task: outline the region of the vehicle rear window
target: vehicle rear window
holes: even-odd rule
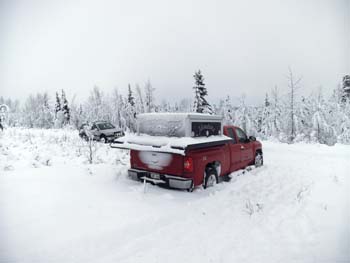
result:
[[[179,116],[171,114],[165,115],[160,116],[155,114],[145,115],[138,115],[138,129],[139,133],[154,136],[184,137],[185,135],[185,121],[184,116],[180,115]]]
[[[186,113],[172,114],[155,114],[150,113],[146,114],[142,114],[138,115],[138,134],[145,134],[153,136],[182,137],[188,136],[191,137],[204,137],[214,135],[221,135],[222,131],[222,126],[221,121],[206,119],[206,116],[195,116],[190,116]]]
[[[213,136],[211,135],[221,135],[221,123],[219,122],[192,122],[192,137]]]

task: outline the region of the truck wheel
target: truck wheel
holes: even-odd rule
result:
[[[84,133],[80,135],[83,140],[88,141],[88,136]]]
[[[212,167],[207,167],[209,168],[206,168],[204,181],[203,186],[204,189],[211,187],[218,183],[217,173],[216,169]]]
[[[261,152],[256,152],[255,160],[254,163],[255,167],[259,167],[263,165],[263,156]]]
[[[100,142],[105,143],[107,142],[107,139],[105,135],[101,135],[100,138]]]

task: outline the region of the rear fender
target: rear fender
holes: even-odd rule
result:
[[[209,162],[204,165],[203,166],[200,170],[199,173],[197,173],[196,172],[197,176],[194,181],[195,185],[197,186],[203,184],[205,176],[206,176],[206,171],[208,167],[212,167],[216,170],[218,178],[216,179],[220,180],[221,170],[222,170],[221,165],[222,164],[218,161],[211,161],[213,162]],[[198,174],[200,175],[199,177]]]

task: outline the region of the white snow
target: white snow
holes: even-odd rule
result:
[[[144,151],[142,151],[137,154],[142,162],[142,163],[146,164],[148,168],[152,169],[161,170],[165,167],[167,167],[171,162],[173,158],[173,154],[167,153],[159,153]]]
[[[99,143],[93,144],[93,164],[88,163],[89,150],[85,142],[79,139],[76,131],[21,129],[10,128],[0,134],[0,262],[123,262],[282,262],[349,262],[350,233],[349,200],[350,147],[338,144],[332,147],[315,144],[297,144],[291,145],[272,142],[263,142],[265,166],[245,173],[234,172],[232,182],[222,183],[208,190],[197,188],[193,193],[166,189],[129,180],[126,174],[129,160],[128,151],[113,149]]]
[[[129,149],[147,151],[155,151],[171,153],[185,155],[185,148],[190,145],[198,144],[203,143],[208,143],[218,141],[224,141],[232,139],[223,135],[219,136],[199,137],[174,137],[156,136],[152,136],[144,134],[137,135],[135,134],[126,134],[126,135],[114,141],[119,142],[112,145],[118,147],[125,149]]]

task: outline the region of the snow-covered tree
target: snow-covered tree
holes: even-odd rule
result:
[[[343,91],[342,98],[342,102],[346,102],[346,100],[350,100],[350,75],[346,75],[343,77],[342,86],[342,90],[343,88],[342,93]]]
[[[297,105],[296,104],[296,97],[297,93],[296,93],[300,86],[301,78],[296,78],[293,73],[291,69],[289,67],[288,84],[289,92],[288,96],[289,102],[288,101],[289,107],[289,111],[288,116],[289,114],[289,119],[287,123],[287,128],[289,136],[288,140],[291,144],[293,142],[296,136],[297,131],[296,130],[296,126],[297,118],[296,113],[295,115]]]
[[[40,104],[40,111],[36,126],[42,128],[49,128],[53,127],[54,120],[53,116],[52,111],[49,105],[49,97],[47,93],[45,93],[41,95],[39,93],[37,96],[38,103]]]
[[[2,125],[15,126],[19,126],[21,123],[21,117],[22,115],[20,101],[16,99],[17,100],[13,100],[10,98],[4,99],[1,95],[0,100],[0,106],[4,107],[4,112],[0,112],[0,116],[2,124]]]
[[[344,96],[343,87],[339,86],[334,89],[332,94],[328,101],[328,121],[329,125],[335,129],[337,137],[338,142],[346,144],[350,144],[350,100],[344,100]]]
[[[55,118],[57,118],[57,114],[60,110],[61,112],[62,107],[61,109],[61,102],[60,98],[58,94],[58,92],[56,92],[56,96],[55,111]]]
[[[327,106],[323,97],[322,91],[323,90],[319,89],[318,93],[313,99],[313,105],[311,123],[312,124],[310,136],[312,141],[316,141],[316,142],[324,144],[333,145],[336,141],[335,132],[334,128],[327,123]]]
[[[261,137],[265,139],[269,138],[272,134],[273,128],[273,121],[272,106],[269,99],[267,92],[265,96],[264,104],[261,110],[260,110],[258,118],[254,119],[256,120],[258,125],[257,128],[257,132],[259,133]]]
[[[167,100],[163,99],[160,106],[160,112],[175,112],[175,109],[172,109],[171,105],[170,104]]]
[[[98,86],[94,86],[92,90],[91,90],[86,104],[85,105],[85,110],[87,113],[87,118],[89,122],[100,120],[109,120],[108,115],[109,115],[106,109],[107,104],[105,101],[104,94],[100,89]]]
[[[62,88],[62,93],[61,98],[62,108],[61,110],[63,114],[63,125],[68,125],[70,122],[70,109],[68,105],[68,101],[66,97],[66,95],[63,89]]]
[[[128,84],[128,103],[132,106],[136,105],[135,104],[135,99],[133,95],[133,92],[132,92],[130,84]]]
[[[110,107],[112,112],[111,115],[111,119],[110,121],[114,124],[119,127],[121,127],[121,119],[122,103],[122,99],[117,88],[114,88],[114,89],[111,96],[110,105],[111,103]]]
[[[213,114],[213,111],[211,106],[207,101],[205,97],[209,94],[208,93],[206,87],[205,88],[204,78],[200,70],[198,70],[193,76],[195,80],[195,85],[193,88],[195,91],[194,108],[194,112],[201,113],[206,113]]]
[[[42,94],[38,93],[35,96],[31,95],[26,99],[25,104],[23,110],[21,123],[25,126],[31,128],[37,127],[38,128],[51,128],[53,125],[53,112],[49,105],[49,98],[47,93]]]
[[[256,136],[257,133],[253,123],[251,119],[249,107],[245,104],[246,96],[242,95],[239,100],[239,103],[237,109],[235,109],[235,116],[234,125],[241,127],[247,134]]]
[[[333,91],[331,95],[327,101],[327,110],[326,114],[328,122],[329,125],[334,128],[337,135],[339,136],[342,132],[341,127],[344,121],[345,119],[346,121],[346,116],[344,116],[344,108],[345,104],[343,101],[343,92],[342,88],[339,84]]]
[[[350,100],[346,100],[346,101],[342,107],[343,109],[342,113],[340,116],[341,121],[338,138],[337,137],[338,140],[337,141],[344,144],[350,144]]]
[[[35,98],[31,93],[27,98],[24,105],[22,117],[23,118],[22,121],[23,125],[29,128],[34,128],[35,126],[35,119],[37,114],[37,110],[36,108],[37,106]]]
[[[313,107],[312,103],[309,98],[302,96],[299,104],[297,109],[295,110],[296,122],[295,120],[296,134],[296,138],[297,136],[299,141],[309,141],[311,132],[313,126],[312,121],[313,109],[315,109],[315,107]]]
[[[155,103],[154,94],[155,88],[153,88],[150,81],[148,80],[145,85],[144,89],[145,93],[145,112],[154,112],[155,110]]]
[[[145,111],[144,101],[144,97],[142,93],[142,91],[139,85],[137,83],[136,86],[136,96],[135,100],[136,106],[136,111],[137,115],[139,113],[144,113]]]
[[[185,99],[181,99],[179,103],[179,111],[182,112],[191,112],[192,110],[192,102],[190,98],[183,98]]]
[[[210,109],[222,115],[226,124],[233,124],[241,127],[250,135],[254,135],[264,139],[275,138],[283,142],[312,141],[331,145],[336,142],[350,144],[350,100],[344,98],[344,87],[348,86],[346,77],[327,100],[320,91],[309,96],[300,95],[301,99],[296,97],[300,79],[296,79],[289,69],[288,84],[289,91],[286,101],[282,100],[276,87],[270,94],[266,94],[264,101],[260,106],[248,106],[244,95],[239,100],[238,106],[232,107],[230,96],[221,99],[219,104],[214,104]],[[136,114],[146,112],[188,112],[193,110],[193,104],[198,105],[204,101],[200,99],[200,92],[202,87],[205,102],[206,91],[203,77],[199,71],[196,75],[196,86],[197,104],[189,98],[184,98],[178,101],[170,101],[164,100],[158,105],[154,101],[155,93],[149,81],[142,91],[137,84],[134,91],[129,84],[125,97],[115,88],[111,94],[105,93],[97,86],[93,88],[87,101],[75,102],[74,96],[69,105],[63,90],[61,96],[56,92],[55,101],[51,106],[49,96],[46,92],[28,96],[24,104],[0,97],[0,104],[7,104],[10,109],[6,124],[12,126],[23,126],[31,128],[49,128],[53,127],[60,128],[65,124],[71,123],[78,128],[83,122],[101,120],[109,121],[125,130],[132,131],[136,130]]]
[[[126,124],[130,131],[135,132],[136,130],[136,110],[134,98],[132,94],[132,91],[129,83],[128,90],[128,96],[127,103],[125,103],[125,111],[126,119],[127,123]]]
[[[230,96],[228,94],[225,99],[220,102],[221,106],[218,108],[220,108],[219,112],[223,115],[225,123],[228,125],[232,125],[234,122],[234,117],[233,108],[231,102]]]
[[[271,114],[271,123],[272,121],[271,128],[271,136],[277,138],[279,138],[282,128],[281,120],[282,112],[281,106],[280,99],[277,86],[275,86],[273,90],[271,92],[272,97]]]
[[[76,96],[74,96],[71,101],[70,106],[70,121],[73,126],[78,129],[81,125],[87,121],[86,119],[85,112],[81,103],[76,103]]]

